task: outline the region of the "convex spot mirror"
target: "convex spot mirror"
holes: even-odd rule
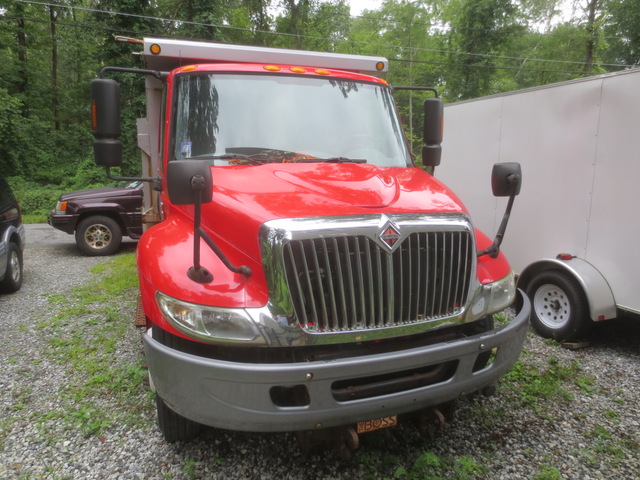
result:
[[[493,195],[497,197],[509,197],[519,195],[522,181],[522,175],[520,163],[515,162],[506,162],[504,163],[498,163],[493,166],[491,181]]]
[[[212,199],[213,182],[212,180],[211,167],[207,161],[199,160],[176,160],[168,163],[166,178],[169,198],[172,203],[176,205],[194,205],[199,202],[204,203],[210,203]]]

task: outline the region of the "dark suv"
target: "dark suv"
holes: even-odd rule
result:
[[[14,292],[20,289],[23,279],[23,255],[25,244],[25,230],[22,224],[21,213],[19,205],[8,184],[4,178],[0,177],[0,292]]]
[[[120,245],[123,234],[137,240],[142,234],[142,182],[136,181],[120,187],[111,187],[97,188],[67,193],[60,196],[55,209],[48,214],[48,223],[55,228],[70,234],[75,234],[76,243],[82,252],[88,255],[110,255],[116,252]]]

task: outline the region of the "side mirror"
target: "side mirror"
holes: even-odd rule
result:
[[[213,185],[210,165],[206,161],[198,160],[176,160],[168,163],[166,178],[169,198],[174,205],[194,205],[197,203],[209,203],[212,198]]]
[[[505,163],[498,163],[493,166],[491,180],[492,191],[494,196],[499,197],[504,197],[517,196],[520,192],[522,177],[521,167],[519,163],[513,162],[509,162]]]
[[[192,281],[203,284],[212,282],[214,278],[211,272],[200,264],[200,239],[204,241],[218,257],[228,269],[235,273],[239,273],[247,277],[251,275],[251,269],[246,265],[237,266],[233,265],[220,249],[201,227],[201,205],[212,201],[213,184],[210,165],[204,160],[175,160],[168,163],[166,175],[168,194],[171,202],[176,205],[194,205],[194,230],[193,265],[188,269],[187,274]]]
[[[442,148],[441,143],[443,139],[443,110],[444,106],[443,101],[439,98],[427,98],[424,103],[424,120],[423,137],[424,145],[422,149],[422,159],[425,166],[434,167],[440,165]]]
[[[521,167],[519,163],[513,162],[495,164],[492,170],[491,183],[494,196],[501,197],[509,197],[506,209],[492,245],[485,249],[477,252],[477,256],[488,255],[492,258],[496,258],[499,253],[501,244],[503,240],[506,230],[515,198],[520,192],[522,178]]]
[[[122,165],[122,144],[118,139],[121,133],[120,120],[120,85],[112,79],[96,79],[91,82],[91,100],[92,128],[95,139],[93,143],[95,164],[107,167],[115,167]]]

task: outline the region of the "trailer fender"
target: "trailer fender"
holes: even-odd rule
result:
[[[590,263],[580,258],[574,257],[568,260],[560,259],[542,259],[528,265],[520,274],[518,280],[518,287],[525,290],[530,282],[541,272],[551,270],[558,270],[570,274],[580,285],[584,292],[588,302],[590,317],[593,321],[600,321],[614,318],[617,316],[615,299],[612,290],[603,275]]]

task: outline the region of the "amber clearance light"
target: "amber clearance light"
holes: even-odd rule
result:
[[[156,44],[152,44],[150,47],[150,52],[155,55],[157,55],[161,52],[161,48],[160,45]]]

